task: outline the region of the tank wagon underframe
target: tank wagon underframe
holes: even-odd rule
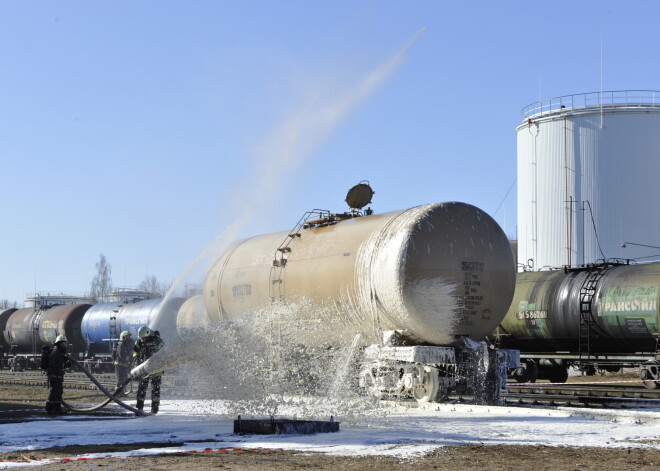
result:
[[[505,387],[507,370],[517,366],[520,360],[518,350],[491,350],[486,343],[473,342],[467,347],[445,347],[423,346],[401,347],[371,345],[365,349],[359,377],[359,385],[372,397],[380,399],[388,398],[413,397],[419,402],[435,402],[443,400],[451,393],[471,395],[477,402],[496,403],[499,399],[499,391]]]

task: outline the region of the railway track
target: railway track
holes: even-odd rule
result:
[[[546,384],[542,383],[534,384],[523,384],[509,383],[507,392],[503,393],[504,403],[512,405],[545,405],[583,407],[660,409],[660,390],[651,390],[637,384],[588,384],[582,383]]]
[[[637,384],[578,383],[561,384],[541,383],[528,384],[508,383],[508,391],[502,393],[503,402],[508,405],[541,405],[578,407],[655,409],[660,410],[660,389],[650,390]],[[47,377],[36,371],[12,372],[0,369],[0,384],[41,387],[47,388]],[[163,377],[163,393],[171,397],[182,397],[186,395],[188,383],[179,375],[174,372]],[[65,375],[64,388],[76,390],[94,390],[98,389],[82,372],[72,372]],[[94,375],[103,386],[111,390],[115,388],[115,376],[112,372]],[[200,384],[195,384],[198,390]]]
[[[47,376],[38,371],[11,372],[7,370],[0,370],[0,384],[13,385],[42,387],[47,389]],[[68,372],[64,378],[64,389],[98,390],[97,386],[93,384],[85,374],[81,372]],[[184,382],[176,375],[167,375],[163,375],[162,390],[176,396],[178,390],[182,389]],[[116,385],[115,373],[100,373],[93,376],[106,388],[112,391]],[[133,389],[137,389],[137,384],[133,383]]]
[[[47,387],[47,376],[41,372],[33,371],[14,372],[0,371],[0,384],[19,385],[24,386]],[[64,389],[72,389],[97,390],[98,388],[82,373],[66,373],[64,380]],[[115,374],[97,374],[95,376],[104,387],[114,388],[115,384]]]

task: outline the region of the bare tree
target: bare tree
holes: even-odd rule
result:
[[[0,302],[0,309],[4,309],[15,308],[17,307],[17,303],[18,302],[14,301],[13,302],[6,299],[1,299]]]
[[[100,254],[99,260],[96,264],[96,274],[92,280],[90,290],[90,297],[98,302],[105,301],[112,290],[111,267],[108,263],[104,254]]]
[[[140,290],[156,295],[160,296],[164,296],[167,292],[169,288],[169,284],[159,282],[155,276],[151,275],[152,276],[147,275],[138,287]]]

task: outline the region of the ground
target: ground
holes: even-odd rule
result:
[[[581,470],[615,471],[633,471],[658,470],[660,466],[660,450],[627,449],[559,448],[536,446],[464,446],[440,448],[428,455],[411,459],[404,459],[388,457],[342,457],[277,450],[240,451],[124,458],[113,458],[96,461],[73,462],[49,464],[38,468],[70,470],[99,469],[178,471],[182,469],[208,469],[253,470],[257,469],[282,470],[308,469],[341,471],[364,470],[418,470],[439,469],[449,471],[502,471],[532,469],[536,471]],[[0,454],[1,460],[43,459],[47,458],[73,456],[85,453],[115,452],[132,450],[135,446],[68,447],[23,453]]]
[[[660,469],[660,445],[654,449],[625,448],[621,449],[603,448],[523,446],[475,446],[443,447],[425,456],[408,459],[385,457],[341,457],[292,451],[273,450],[235,451],[172,455],[140,456],[121,459],[111,458],[96,461],[60,462],[41,466],[37,469],[78,470],[86,469],[176,471],[183,469],[208,469],[215,468],[235,470],[261,469],[284,470],[308,469],[342,471],[376,469],[380,471],[397,470],[438,469],[450,471],[515,471],[530,469],[537,471],[580,470],[617,471],[640,471]],[[75,456],[87,453],[114,453],[149,447],[154,449],[158,444],[135,444],[92,446],[73,446],[26,452],[0,453],[0,460],[8,461],[44,459]],[[42,388],[0,385],[0,417],[7,417],[10,410],[30,408],[42,409],[47,392]],[[66,391],[66,397],[89,397],[92,393],[84,391],[76,392]]]

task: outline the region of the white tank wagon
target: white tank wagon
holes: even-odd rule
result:
[[[494,220],[476,207],[464,203],[448,202],[416,207],[384,214],[359,217],[357,212],[338,214],[316,211],[318,218],[301,222],[293,231],[258,236],[235,243],[222,254],[207,273],[204,289],[204,301],[209,318],[216,323],[230,321],[255,313],[267,313],[274,330],[284,342],[318,349],[354,343],[371,347],[363,352],[365,360],[360,382],[375,394],[413,395],[420,400],[432,400],[458,385],[466,345],[487,335],[504,317],[512,299],[515,281],[513,255],[506,236]],[[491,353],[491,365],[497,356]]]
[[[656,182],[660,169],[660,92],[629,90],[577,94],[535,102],[522,110],[522,124],[516,128],[518,163],[518,262],[532,269],[590,264],[600,260],[615,258],[638,259],[658,254],[660,226],[660,214],[657,210],[657,203],[660,199],[660,187]]]

